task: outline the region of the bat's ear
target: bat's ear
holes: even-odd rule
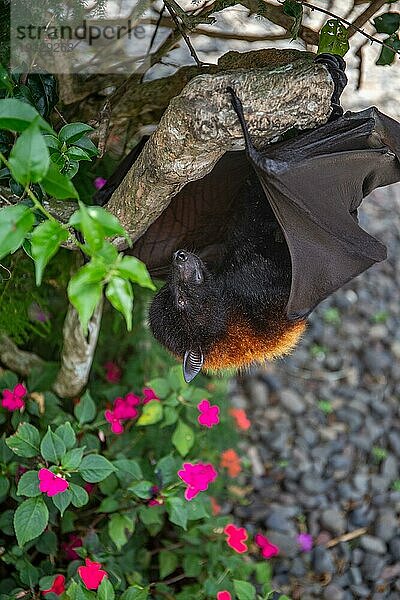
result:
[[[183,370],[184,378],[187,383],[191,382],[201,370],[204,362],[203,352],[202,352],[201,348],[194,348],[186,351],[184,356],[183,363]]]

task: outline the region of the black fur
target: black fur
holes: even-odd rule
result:
[[[225,335],[232,318],[240,318],[258,331],[266,329],[271,319],[275,321],[277,313],[283,314],[289,296],[291,277],[291,265],[289,251],[281,230],[261,188],[258,178],[255,174],[248,179],[238,195],[230,224],[226,224],[225,250],[214,270],[210,272],[198,256],[187,252],[187,271],[199,269],[203,276],[202,282],[195,282],[193,278],[183,277],[175,253],[168,282],[154,298],[149,310],[150,326],[155,337],[175,355],[183,357],[186,351],[200,347],[206,358],[208,350]]]

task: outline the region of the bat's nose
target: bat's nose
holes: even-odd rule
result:
[[[176,263],[183,263],[187,261],[188,259],[188,254],[182,250],[179,250],[174,253],[173,257]]]

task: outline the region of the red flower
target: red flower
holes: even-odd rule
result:
[[[218,515],[221,511],[221,507],[218,503],[214,497],[210,497],[211,506],[212,512],[214,516]]]
[[[217,600],[232,600],[232,596],[231,596],[230,592],[226,591],[221,591],[217,593]]]
[[[81,538],[80,538],[74,534],[70,534],[68,541],[61,544],[61,548],[65,555],[68,560],[74,560],[79,559],[79,555],[75,552],[75,548],[82,547],[83,543]]]
[[[242,430],[247,430],[250,428],[251,424],[244,410],[243,409],[235,408],[230,408],[229,412],[234,419],[235,419],[237,427]]]
[[[279,548],[268,540],[269,539],[261,534],[256,534],[254,539],[256,544],[259,546],[262,551],[262,556],[267,559],[277,555],[279,552]]]
[[[198,493],[207,489],[209,484],[217,478],[217,473],[213,466],[210,463],[206,464],[200,462],[196,464],[188,463],[184,463],[182,469],[178,471],[178,475],[188,486],[185,492],[185,498],[189,501],[193,499]]]
[[[57,595],[60,595],[64,593],[65,589],[65,577],[62,575],[57,575],[54,580],[52,586],[47,590],[43,590],[41,594],[45,595],[49,593],[53,593]]]
[[[21,384],[17,384],[12,391],[6,388],[3,392],[3,397],[1,403],[3,407],[10,411],[18,410],[24,407],[25,405],[23,398],[27,393],[27,389]]]
[[[108,361],[104,366],[104,368],[106,372],[105,376],[107,381],[111,383],[117,383],[119,382],[121,378],[122,372],[119,366],[115,363],[111,361]]]
[[[48,497],[54,496],[67,490],[69,484],[61,475],[57,475],[47,469],[43,468],[38,471],[39,487],[40,491],[46,493]]]
[[[221,460],[220,464],[222,468],[223,467],[227,468],[228,473],[231,478],[236,477],[241,471],[241,463],[240,459],[238,455],[234,449],[228,449],[221,454]]]
[[[87,589],[92,590],[97,590],[103,578],[108,576],[107,572],[101,569],[101,564],[96,562],[91,561],[90,559],[86,558],[85,561],[85,566],[81,566],[77,568],[78,573],[81,578]]]
[[[224,529],[224,533],[228,536],[226,541],[229,546],[239,553],[245,553],[248,549],[245,543],[248,537],[248,535],[245,528],[236,527],[234,524],[228,524]]]

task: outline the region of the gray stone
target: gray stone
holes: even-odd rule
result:
[[[355,565],[361,565],[362,562],[364,558],[364,551],[359,548],[355,548],[352,553],[352,563]]]
[[[378,580],[384,567],[386,563],[385,559],[375,554],[370,553],[366,553],[363,562],[361,566],[361,570],[365,579],[369,581],[374,581]]]
[[[396,479],[398,475],[398,460],[393,454],[389,454],[384,460],[382,466],[382,476],[386,477],[392,481]]]
[[[369,598],[370,594],[370,590],[369,589],[366,585],[361,584],[359,585],[354,585],[350,586],[351,591],[355,594],[352,598]]]
[[[362,577],[361,572],[359,568],[352,566],[349,571],[351,580],[354,585],[360,585],[362,582]]]
[[[318,546],[314,548],[313,555],[313,565],[314,571],[318,574],[330,573],[334,573],[336,569],[332,559],[331,555],[327,549],[322,546]]]
[[[340,511],[332,508],[324,510],[321,515],[321,523],[323,527],[332,532],[339,535],[345,531],[346,527],[346,520],[343,515]]]
[[[343,600],[344,596],[344,591],[337,586],[333,584],[329,584],[325,589],[323,595],[323,599],[326,600]]]
[[[280,555],[284,557],[293,558],[297,555],[299,549],[297,544],[296,537],[272,530],[268,530],[267,535],[268,539],[274,544],[278,546],[280,550]]]
[[[384,492],[388,490],[390,486],[391,482],[390,478],[386,477],[383,475],[373,475],[372,477],[371,475],[370,483],[371,487],[374,492]]]
[[[367,552],[382,555],[386,554],[387,550],[387,546],[382,540],[377,537],[369,535],[363,535],[360,540],[360,547],[364,549]]]
[[[379,513],[375,526],[375,535],[379,538],[386,542],[390,541],[396,534],[399,530],[399,522],[394,512],[395,511],[386,510]]]
[[[367,505],[363,504],[356,508],[349,514],[349,518],[352,525],[357,528],[361,527],[365,527],[369,525],[373,521],[374,515],[374,511]]]
[[[290,574],[297,578],[303,578],[307,571],[305,565],[303,561],[300,557],[296,557],[293,561],[290,570]]]
[[[313,471],[308,472],[303,474],[301,481],[301,485],[308,494],[320,494],[324,492],[327,486],[326,482]]]
[[[400,537],[395,537],[390,541],[389,545],[389,549],[391,554],[395,560],[400,560]]]
[[[389,443],[391,447],[391,448],[398,457],[400,457],[400,432],[395,431],[391,431],[388,436]]]
[[[288,533],[294,535],[296,531],[294,525],[286,515],[278,510],[274,510],[268,515],[265,521],[267,528],[284,533]]]
[[[304,402],[300,396],[296,392],[291,389],[285,389],[280,391],[280,401],[284,408],[290,413],[294,415],[300,415],[305,411],[306,407]]]

